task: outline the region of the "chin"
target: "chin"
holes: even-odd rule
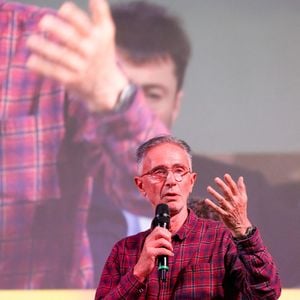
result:
[[[176,202],[171,202],[173,201],[167,203],[169,207],[171,215],[172,214],[176,214],[179,210],[178,205],[177,207]]]

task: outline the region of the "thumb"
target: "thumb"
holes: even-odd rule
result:
[[[89,3],[90,10],[91,14],[92,22],[95,24],[100,24],[100,23],[108,21],[111,22],[112,18],[111,17],[110,8],[107,1],[105,0],[90,0]]]

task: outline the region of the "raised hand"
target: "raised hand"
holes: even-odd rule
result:
[[[109,6],[105,0],[90,0],[90,6],[91,16],[71,2],[67,2],[63,4],[56,15],[47,15],[42,18],[39,24],[40,33],[29,37],[27,44],[31,51],[31,54],[27,63],[28,67],[37,72],[43,75],[61,82],[65,86],[68,91],[84,100],[89,108],[93,111],[100,111],[111,110],[114,106],[119,93],[127,85],[127,80],[116,64],[115,41],[115,28],[110,13]]]
[[[215,182],[218,186],[221,192],[218,192],[210,186],[206,190],[215,198],[218,203],[218,205],[209,199],[205,199],[205,203],[211,207],[220,217],[235,237],[243,236],[246,232],[247,228],[251,226],[251,224],[247,216],[247,203],[248,199],[247,196],[246,187],[244,183],[243,177],[239,177],[236,183],[229,174],[224,174],[224,181],[220,177],[215,178]]]

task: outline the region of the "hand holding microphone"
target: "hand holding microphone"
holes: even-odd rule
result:
[[[153,231],[146,237],[144,245],[142,251],[137,263],[134,268],[134,275],[142,282],[144,281],[158,264],[158,268],[159,275],[161,280],[166,280],[166,274],[168,269],[167,258],[169,256],[173,256],[173,249],[171,241],[171,234],[168,229],[170,221],[169,212],[169,207],[165,204],[159,204],[156,209],[155,216],[153,220],[152,225]]]

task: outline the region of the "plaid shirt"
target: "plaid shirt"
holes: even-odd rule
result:
[[[167,282],[163,283],[158,280],[157,269],[153,270],[145,283],[140,283],[133,274],[133,268],[140,254],[146,237],[150,231],[143,232],[133,236],[125,238],[116,244],[111,253],[104,268],[97,290],[95,299],[161,299],[199,299],[203,300],[210,299],[226,299],[230,300],[239,299],[242,292],[247,299],[277,299],[280,294],[280,283],[276,268],[269,254],[263,244],[257,229],[252,237],[235,243],[230,233],[221,222],[204,219],[198,219],[191,210],[188,217],[181,229],[172,237],[172,243],[174,250],[174,256],[169,258],[169,271],[167,275]]]
[[[124,187],[128,180],[128,176],[135,173],[135,162],[134,153],[137,146],[146,139],[166,131],[150,112],[139,92],[131,107],[125,113],[97,114],[88,114],[80,103],[71,99],[63,88],[57,83],[42,77],[25,68],[25,63],[29,53],[25,43],[28,36],[37,31],[37,23],[48,10],[25,5],[0,1],[0,164],[0,288],[82,288],[93,287],[93,269],[86,227],[86,223],[93,180],[92,176],[97,172],[101,173],[104,190],[115,197],[115,201],[121,205],[125,194],[127,199],[132,196]]]

